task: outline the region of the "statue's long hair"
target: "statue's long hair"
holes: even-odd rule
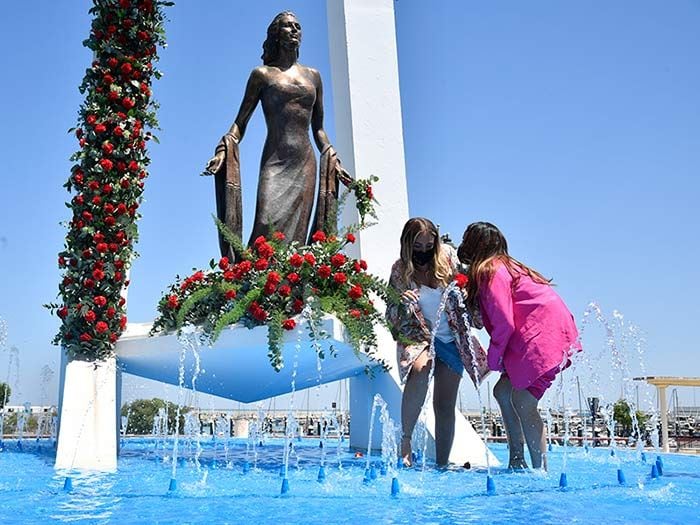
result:
[[[286,16],[291,16],[298,20],[298,19],[294,13],[290,11],[285,11],[276,15],[275,17],[268,27],[267,32],[267,37],[263,44],[263,49],[262,60],[264,65],[270,65],[276,62],[279,56],[280,49],[279,40],[279,26],[282,19]],[[299,50],[297,47],[297,59],[299,55]]]

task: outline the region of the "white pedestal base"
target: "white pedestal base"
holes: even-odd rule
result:
[[[95,363],[74,360],[69,362],[64,356],[62,390],[60,394],[61,403],[60,414],[60,425],[55,469],[79,469],[105,471],[116,471],[117,461],[118,434],[117,415],[117,374],[115,358]]]

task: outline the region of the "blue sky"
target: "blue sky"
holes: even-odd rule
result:
[[[698,226],[700,147],[700,4],[692,1],[482,2],[399,0],[395,2],[410,213],[430,217],[456,239],[472,220],[489,220],[505,231],[513,255],[555,279],[560,293],[578,318],[593,299],[610,315],[615,308],[647,333],[647,371],[652,374],[700,376],[695,326],[700,315],[697,261],[700,257]],[[65,131],[74,124],[82,97],[77,88],[92,56],[81,44],[89,29],[89,1],[6,4],[0,22],[0,123],[2,164],[0,222],[0,315],[9,325],[9,343],[20,348],[21,379],[15,401],[39,400],[41,366],[48,365],[58,372],[58,349],[49,344],[58,323],[40,305],[55,299],[59,274],[55,261],[66,231],[58,223],[68,218],[63,184],[76,143]],[[151,177],[147,180],[138,248],[141,256],[132,268],[128,318],[132,321],[152,320],[161,291],[178,275],[203,265],[219,252],[210,214],[214,210],[213,181],[198,176],[222,133],[228,129],[236,113],[249,71],[258,64],[266,27],[277,11],[295,10],[304,27],[301,62],[319,68],[326,84],[326,130],[334,137],[324,0],[241,2],[180,0],[169,12],[168,48],[160,53],[164,78],[154,86],[154,96],[160,103],[161,145],[151,144]],[[242,145],[244,202],[253,203],[265,123],[258,109]],[[8,352],[0,354],[0,380],[6,380]],[[244,224],[252,223],[252,206],[246,206]]]

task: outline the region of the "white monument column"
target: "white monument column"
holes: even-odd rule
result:
[[[380,177],[373,189],[379,203],[377,224],[359,233],[351,255],[365,259],[368,263],[370,272],[388,280],[391,266],[398,256],[402,229],[409,216],[402,127],[397,48],[394,13],[394,0],[327,0],[327,12],[335,117],[335,147],[345,167],[357,178]],[[382,328],[378,332],[380,356],[394,367],[387,375],[379,370],[373,379],[363,375],[352,378],[350,385],[350,447],[367,447],[370,414],[374,395],[379,392],[387,403],[393,420],[400,425],[401,386],[396,368],[396,346],[390,334]],[[455,438],[450,461],[461,464],[468,461],[476,465],[485,464],[485,446],[471,426],[461,414],[457,414]],[[343,224],[359,223],[357,212],[350,199],[343,212]],[[376,419],[372,447],[381,447],[381,428]],[[432,408],[428,412],[427,423],[431,434],[434,420]],[[499,462],[491,455],[492,465]]]

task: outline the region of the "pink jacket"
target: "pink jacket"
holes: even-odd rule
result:
[[[551,286],[534,282],[528,275],[522,274],[515,281],[503,263],[497,263],[497,269],[491,281],[480,284],[479,299],[484,325],[491,339],[488,351],[488,365],[491,370],[505,371],[516,389],[524,389],[531,385],[537,378],[566,361],[565,366],[570,363],[568,359],[573,352],[581,350],[577,329],[572,315]]]

